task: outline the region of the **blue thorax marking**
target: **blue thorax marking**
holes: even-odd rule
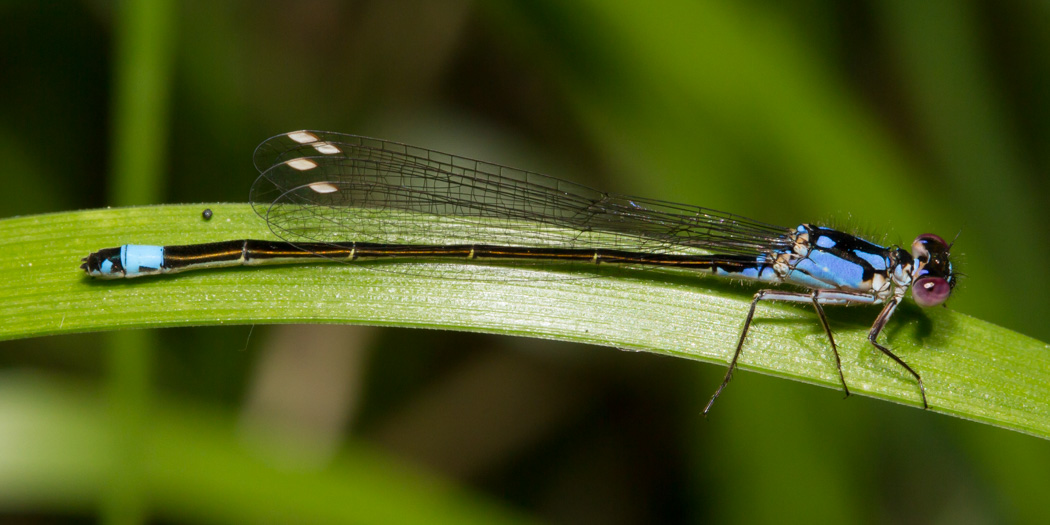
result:
[[[801,225],[796,231],[806,233],[811,242],[805,257],[795,263],[787,276],[788,281],[811,288],[844,290],[862,292],[870,291],[872,287],[872,280],[875,274],[885,274],[890,266],[889,249],[835,230],[814,226]]]
[[[878,274],[888,277],[889,269],[894,264],[890,249],[869,242],[839,231],[821,227],[804,224],[795,229],[794,248],[787,250],[777,250],[757,257],[752,266],[714,266],[715,276],[734,277],[772,283],[786,282],[813,289],[839,290],[860,293],[872,292],[874,276]]]
[[[867,262],[875,271],[885,271],[888,267],[888,261],[885,253],[879,254],[866,252],[861,249],[854,249],[853,252],[856,256]]]
[[[726,277],[740,277],[753,280],[775,283],[781,281],[773,268],[764,262],[766,256],[762,256],[755,262],[756,266],[745,268],[738,272],[728,272],[722,269],[716,269],[715,275]]]
[[[806,258],[800,260],[789,274],[789,280],[803,282],[807,286],[818,288],[839,288],[860,289],[865,279],[865,265],[861,265],[843,258],[834,250],[829,250],[817,247],[811,250]]]
[[[816,245],[821,248],[832,248],[838,243],[833,239],[826,235],[822,235],[817,238]]]

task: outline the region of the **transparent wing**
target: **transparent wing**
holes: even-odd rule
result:
[[[790,229],[757,222],[740,216],[694,206],[602,192],[581,185],[539,174],[384,140],[328,132],[302,131],[276,136],[262,143],[253,155],[261,174],[252,186],[250,200],[256,212],[266,220],[276,235],[291,242],[472,243],[501,245],[638,250],[659,253],[700,253],[755,256],[773,249],[788,249]]]

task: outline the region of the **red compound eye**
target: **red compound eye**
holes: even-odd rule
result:
[[[951,292],[951,287],[946,279],[939,277],[924,277],[916,280],[912,286],[912,292],[913,298],[918,305],[924,307],[936,306],[942,304],[949,296]]]

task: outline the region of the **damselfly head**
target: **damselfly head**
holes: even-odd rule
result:
[[[913,241],[911,252],[916,271],[913,277],[912,290],[913,300],[922,307],[938,306],[946,301],[955,285],[955,277],[950,260],[950,245],[942,238],[934,234],[927,233],[919,236]]]

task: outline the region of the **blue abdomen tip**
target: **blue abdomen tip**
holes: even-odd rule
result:
[[[156,273],[162,268],[164,260],[164,250],[163,246],[142,245],[133,245],[129,244],[122,247],[121,256],[121,261],[126,273],[130,276],[135,274],[144,273]]]

